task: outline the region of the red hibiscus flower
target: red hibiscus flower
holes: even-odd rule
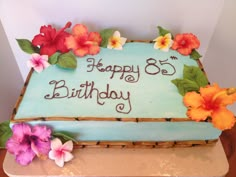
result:
[[[65,29],[70,27],[71,26],[71,22],[68,22],[63,28],[58,31],[50,25],[46,26],[41,26],[40,30],[40,34],[36,35],[32,41],[32,44],[35,46],[40,46],[40,54],[42,55],[46,55],[50,56],[56,52],[58,51],[62,53],[65,53],[69,51],[65,45],[65,38],[69,36],[69,33],[68,33],[64,31]]]
[[[172,49],[177,50],[180,54],[184,55],[188,55],[191,54],[192,50],[195,49],[199,48],[200,44],[200,42],[196,36],[190,33],[186,33],[182,34],[178,34],[175,36],[173,46],[172,44]]]
[[[98,53],[100,51],[100,47],[99,46],[102,40],[102,39],[99,33],[97,32],[88,32],[88,31],[87,27],[81,24],[78,24],[74,26],[72,30],[72,35],[66,38],[65,42],[65,46],[66,44],[67,48],[72,49],[76,56],[82,57],[88,54],[94,55]]]

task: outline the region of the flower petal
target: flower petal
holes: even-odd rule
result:
[[[70,141],[67,141],[67,142],[63,144],[61,149],[67,151],[72,151],[73,149],[73,143],[70,139]]]
[[[185,47],[187,48],[180,48],[176,50],[181,54],[185,56],[189,55],[192,51],[192,48],[191,48]]]
[[[78,57],[82,57],[88,54],[89,52],[89,48],[87,47],[82,47],[84,48],[79,48],[75,50],[74,51],[75,55],[80,56]]]
[[[90,32],[88,37],[88,41],[92,41],[94,44],[99,45],[100,45],[100,44],[102,40],[102,39],[99,33],[97,32]]]
[[[233,113],[225,108],[226,107],[221,107],[221,108],[217,110],[212,113],[212,122],[215,127],[221,130],[224,130],[229,129],[233,127],[235,123],[235,118]]]
[[[118,45],[113,49],[118,50],[122,50],[123,49],[122,45]]]
[[[185,106],[193,108],[197,108],[201,106],[202,105],[204,101],[201,95],[195,92],[187,92],[184,97],[183,100],[183,101],[185,105]]]
[[[28,151],[23,152],[23,151],[17,155],[16,154],[16,159],[15,159],[17,163],[18,163],[25,166],[26,165],[27,165],[32,162],[33,158],[35,157],[35,153],[30,149],[26,150]]]
[[[64,162],[67,162],[73,159],[75,157],[69,152],[64,152]]]
[[[28,68],[36,67],[35,66],[35,65],[33,61],[34,60],[29,59],[31,60],[26,61],[28,62],[26,63]]]
[[[59,167],[63,167],[64,165],[64,159],[62,155],[60,158],[56,158],[55,161],[55,162]]]
[[[70,34],[64,31],[60,33],[61,34],[57,36],[54,40],[54,44],[58,52],[59,51],[63,53],[67,53],[69,50],[65,44],[65,40],[67,36],[68,38],[70,35]]]
[[[113,38],[114,37],[120,38],[121,36],[119,31],[115,31],[113,34]]]
[[[191,48],[196,49],[198,49],[200,45],[200,41],[198,39],[194,34],[190,33],[188,34],[187,35],[190,40],[191,40],[190,45],[191,43]]]
[[[24,123],[21,123],[13,125],[12,129],[13,133],[13,137],[14,136],[16,137],[18,141],[22,141],[24,137],[26,134],[29,135],[31,134],[31,128],[28,124]]]
[[[219,93],[215,95],[217,96],[213,98],[215,98],[214,100],[215,104],[222,106],[226,106],[232,104],[236,101],[236,95],[235,93],[233,94],[228,95],[227,92],[227,90],[226,89],[222,89],[222,91],[221,92],[217,92]]]
[[[49,39],[55,38],[54,37],[56,34],[56,29],[54,28],[50,25],[46,26],[46,25],[42,26],[41,25],[40,32],[41,33],[43,33],[45,37],[46,37]]]
[[[50,150],[48,155],[51,160],[55,160],[57,156],[57,154],[55,150]]]
[[[56,51],[57,53],[57,50],[56,45],[52,44],[49,44],[41,46],[40,51],[40,55],[46,55],[50,56],[54,54]]]
[[[44,60],[40,61],[42,62],[42,65],[44,69],[45,69],[51,65],[46,61]]]
[[[32,45],[36,46],[40,45],[40,46],[44,44],[47,44],[48,42],[48,41],[44,35],[40,34],[39,34],[35,36],[32,41]]]
[[[50,140],[47,141],[37,140],[37,142],[32,142],[31,144],[31,148],[38,157],[45,156],[47,157],[50,150]]]
[[[201,87],[200,89],[200,93],[204,100],[208,101],[212,99],[214,96],[216,94],[221,91],[221,90],[217,84],[216,84],[211,85],[213,86],[209,85],[205,87]]]
[[[177,34],[174,39],[174,42],[172,46],[172,49],[177,50],[180,46],[179,47],[180,42],[183,38],[183,35],[179,34]]]
[[[60,139],[58,138],[54,138],[51,142],[51,149],[53,150],[57,150],[61,148],[62,147],[62,143]]]
[[[165,52],[168,52],[169,50],[169,46],[168,45],[161,48],[161,50]]]
[[[36,66],[35,65],[34,70],[39,73],[43,71],[44,67],[41,65],[37,65],[39,66]]]
[[[121,37],[121,44],[122,46],[126,43],[127,39],[128,38]]]
[[[211,111],[203,109],[204,108],[200,107],[198,108],[192,108],[188,109],[187,114],[188,117],[193,120],[197,121],[206,120],[207,117],[211,115]]]
[[[89,49],[88,54],[94,55],[98,53],[99,53],[100,49],[100,47],[96,45],[92,46],[90,46]]]
[[[44,141],[48,141],[51,136],[52,130],[46,126],[38,125],[37,125],[33,127],[32,130],[32,134],[38,137],[42,140]]]
[[[24,143],[23,145],[21,142],[22,141],[17,139],[17,135],[13,135],[6,143],[6,147],[9,153],[16,155],[27,150],[30,146]]]
[[[160,45],[158,45],[158,42],[155,42],[154,45],[154,49],[159,49],[160,47]]]
[[[72,35],[68,37],[65,39],[65,45],[68,47],[66,48],[73,49],[77,49],[78,47],[78,45],[76,40]]]
[[[48,55],[43,55],[39,56],[42,57],[40,58],[46,61],[48,61],[49,57],[48,59]]]
[[[86,26],[81,24],[77,24],[73,27],[72,32],[72,34],[77,37],[79,38],[80,37],[84,36],[88,36],[88,30]]]

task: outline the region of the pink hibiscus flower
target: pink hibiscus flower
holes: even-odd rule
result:
[[[36,53],[35,53],[31,55],[31,59],[27,61],[27,66],[31,68],[31,67],[35,69],[34,70],[38,72],[39,73],[41,72],[50,65],[48,62],[48,56],[46,55],[40,55]]]
[[[32,44],[35,46],[40,46],[40,54],[43,55],[48,55],[49,57],[53,54],[58,51],[62,53],[65,53],[69,51],[65,45],[64,42],[65,42],[65,38],[69,36],[69,33],[66,32],[65,29],[70,27],[71,26],[71,22],[68,22],[63,28],[58,31],[50,25],[46,26],[41,26],[40,30],[40,34],[36,35],[32,41]]]
[[[6,146],[8,152],[16,156],[15,157],[16,162],[22,165],[27,165],[32,162],[32,161],[36,155],[37,156],[43,159],[47,158],[48,154],[50,150],[50,145],[51,129],[45,126],[36,126],[32,127],[29,125],[25,123],[18,123],[20,124],[15,124],[12,129],[13,133],[12,137],[7,141]]]
[[[90,32],[89,34],[87,27],[81,24],[78,24],[74,26],[72,30],[72,35],[66,38],[65,42],[65,46],[66,44],[67,48],[72,49],[76,56],[82,57],[88,54],[94,55],[100,52],[100,48],[99,46],[102,40],[102,39],[99,33],[97,32]]]
[[[64,166],[64,162],[67,162],[73,159],[73,154],[72,156],[71,152],[73,149],[73,144],[71,140],[66,142],[67,143],[62,144],[61,140],[57,138],[56,138],[51,141],[51,151],[49,153],[49,158],[53,160],[55,160],[55,162],[59,167],[63,167]]]

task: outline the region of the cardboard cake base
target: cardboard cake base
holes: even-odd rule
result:
[[[142,149],[132,149],[126,148],[122,149],[110,148],[95,148],[73,149],[74,160],[66,163],[63,168],[58,167],[53,160],[40,160],[36,158],[29,166],[23,167],[16,163],[13,155],[7,153],[3,164],[3,168],[7,175],[11,177],[19,177],[26,176],[43,177],[47,176],[54,177],[58,176],[63,177],[85,176],[89,177],[101,176],[105,177],[118,176],[126,177],[128,176],[165,177],[169,176],[188,177],[196,176],[201,177],[224,177],[228,171],[229,166],[228,165],[227,159],[220,141],[218,141],[215,146],[187,148],[182,148]]]

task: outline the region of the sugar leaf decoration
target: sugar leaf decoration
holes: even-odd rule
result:
[[[193,49],[190,55],[190,59],[191,58],[195,60],[197,60],[202,57],[198,52],[196,49]]]
[[[115,31],[114,29],[105,29],[101,31],[100,34],[102,38],[102,41],[100,45],[102,45],[100,46],[106,48],[108,44],[109,38],[112,37]]]
[[[12,131],[9,125],[10,121],[5,121],[1,123],[0,124],[0,148],[5,148],[6,141],[12,136]]]
[[[158,26],[157,27],[159,31],[159,35],[162,36],[164,36],[169,33],[172,35],[170,36],[173,36],[169,30],[162,28],[164,27]]]
[[[31,41],[30,41],[26,39],[16,39],[18,44],[23,51],[29,54],[38,53],[39,53],[40,48],[39,50],[39,48],[32,45]]]
[[[195,66],[189,66],[185,65],[183,71],[183,78],[178,78],[171,81],[172,83],[176,85],[177,88],[179,93],[183,96],[188,92],[193,91],[199,92],[200,87],[204,87],[204,86],[208,85],[208,80],[206,76],[203,71],[199,68]]]
[[[69,133],[65,132],[61,132],[53,131],[52,135],[54,138],[58,138],[63,142],[69,141],[70,140],[74,142],[77,142],[77,140],[73,138],[73,136]]]
[[[77,66],[77,61],[73,53],[69,52],[68,53],[62,54],[58,56],[58,58],[57,65],[63,68],[75,69]]]
[[[58,52],[57,52],[55,53],[49,57],[49,63],[52,64],[56,64],[58,61],[58,57],[62,54]]]

